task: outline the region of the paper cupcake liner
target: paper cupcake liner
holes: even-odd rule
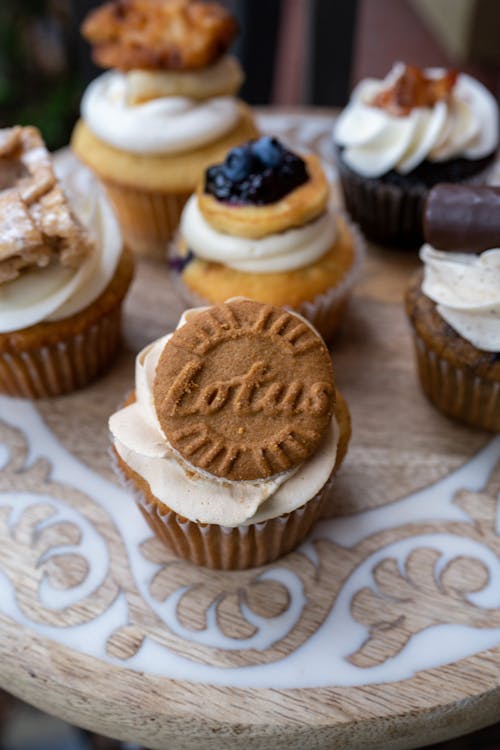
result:
[[[413,332],[419,377],[423,391],[435,406],[449,416],[475,427],[496,431],[500,431],[500,381],[487,380],[477,375],[473,368],[465,366],[460,367],[450,362],[428,347],[423,339]]]
[[[181,516],[153,496],[147,483],[132,470],[114,450],[113,457],[116,471],[132,492],[143,516],[154,534],[180,558],[208,568],[226,570],[241,570],[268,564],[294,549],[307,535],[315,522],[321,517],[331,483],[331,478],[315,496],[303,505],[289,513],[258,523],[233,527],[196,523]]]
[[[190,193],[166,193],[135,189],[119,185],[113,182],[102,180],[116,213],[126,245],[138,255],[162,260],[166,259],[168,244],[175,232],[179,224],[181,213]]]
[[[111,363],[119,346],[121,327],[121,305],[118,305],[99,320],[95,321],[84,330],[48,345],[16,352],[8,351],[0,353],[0,391],[9,395],[34,399],[57,396],[71,392],[84,386],[105,370]]]
[[[353,219],[358,223],[367,237],[382,244],[396,245],[408,248],[419,248],[423,243],[423,217],[424,203],[430,188],[425,185],[408,183],[404,187],[376,179],[364,177],[351,170],[343,161],[337,149],[337,165],[346,207]],[[486,167],[476,174],[465,178],[461,182],[470,184],[486,182],[492,167]]]
[[[327,343],[331,342],[340,325],[353,288],[360,276],[364,259],[366,254],[366,245],[365,240],[359,229],[343,211],[337,211],[346,224],[352,237],[354,250],[354,262],[339,284],[326,290],[311,300],[307,300],[294,307],[287,305],[283,306],[300,314],[313,325]],[[182,279],[182,274],[177,274],[176,279],[180,295],[186,307],[206,306],[215,303],[207,300],[186,286]],[[173,252],[180,241],[178,236],[172,244]],[[239,296],[236,289],[234,296]]]

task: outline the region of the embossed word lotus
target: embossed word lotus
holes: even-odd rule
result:
[[[280,308],[239,299],[199,313],[176,331],[165,348],[158,365],[154,390],[155,403],[161,425],[172,446],[193,465],[220,477],[249,480],[263,478],[290,469],[307,459],[318,446],[331,420],[334,404],[334,384],[332,367],[326,347],[308,324]]]

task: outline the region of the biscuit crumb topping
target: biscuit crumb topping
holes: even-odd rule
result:
[[[0,284],[16,279],[22,271],[56,262],[64,267],[77,268],[91,252],[91,242],[85,230],[71,210],[66,197],[55,176],[49,154],[38,130],[33,127],[16,127],[0,130]]]

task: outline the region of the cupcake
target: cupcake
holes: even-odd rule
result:
[[[500,190],[443,185],[431,190],[427,204],[425,229],[427,238],[440,239],[445,251],[426,243],[419,252],[425,269],[413,279],[406,297],[406,308],[413,330],[419,377],[424,392],[435,406],[449,416],[473,426],[500,432],[500,248],[500,220]],[[489,228],[496,240],[488,249],[480,250],[488,242],[480,216],[496,205],[496,230],[490,218]],[[448,213],[448,233],[444,226],[447,206],[455,209]]]
[[[50,158],[38,131],[31,127],[14,127],[0,131],[0,296],[0,392],[32,398],[62,395],[85,385],[110,365],[119,345],[120,335],[121,306],[132,277],[132,262],[129,253],[123,251],[119,229],[111,209],[97,191],[66,193],[56,178]]]
[[[103,183],[116,211],[126,242],[134,252],[164,258],[169,238],[178,224],[181,210],[207,165],[216,161],[231,147],[256,135],[256,130],[250,109],[234,96],[243,81],[243,74],[237,60],[225,53],[238,31],[234,18],[221,5],[190,0],[113,0],[90,13],[82,27],[83,34],[93,46],[93,58],[98,65],[111,69],[94,80],[83,94],[80,119],[74,131],[71,144],[76,155],[94,171]]]
[[[495,99],[481,83],[467,75],[436,68],[421,69],[398,63],[384,80],[367,79],[361,82],[353,92],[350,102],[337,121],[334,134],[339,172],[346,206],[368,237],[382,243],[418,247],[422,242],[422,217],[423,203],[430,188],[440,182],[485,181],[498,146],[498,107]]]
[[[204,181],[187,203],[182,215],[179,239],[172,264],[179,271],[186,299],[194,303],[219,303],[232,296],[246,296],[261,302],[292,308],[309,320],[326,339],[330,339],[338,326],[360,266],[362,243],[358,231],[331,205],[329,185],[318,158],[312,155],[302,157],[290,151],[275,138],[266,136],[231,150],[222,164],[212,166],[206,171]]]
[[[343,460],[350,434],[350,420],[346,404],[335,388],[331,360],[322,339],[302,317],[277,307],[239,298],[212,307],[189,310],[183,316],[175,332],[152,343],[139,354],[136,361],[135,390],[123,408],[111,416],[109,423],[118,469],[132,489],[143,514],[154,533],[180,557],[211,568],[242,569],[265,564],[292,550],[305,536],[321,513],[331,480]]]

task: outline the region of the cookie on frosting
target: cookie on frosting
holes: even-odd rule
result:
[[[326,347],[315,331],[297,316],[274,306],[238,299],[215,306],[192,317],[174,333],[164,350],[157,367],[154,389],[154,400],[160,424],[170,443],[188,463],[216,476],[230,480],[251,480],[262,479],[293,468],[305,460],[317,449],[331,420],[335,402],[335,389],[332,366]]]
[[[212,64],[228,49],[237,32],[237,24],[233,16],[222,6],[217,3],[207,3],[196,0],[112,0],[90,13],[82,26],[82,34],[93,46],[93,59],[99,66],[127,71],[135,69],[151,70],[194,70]]]

